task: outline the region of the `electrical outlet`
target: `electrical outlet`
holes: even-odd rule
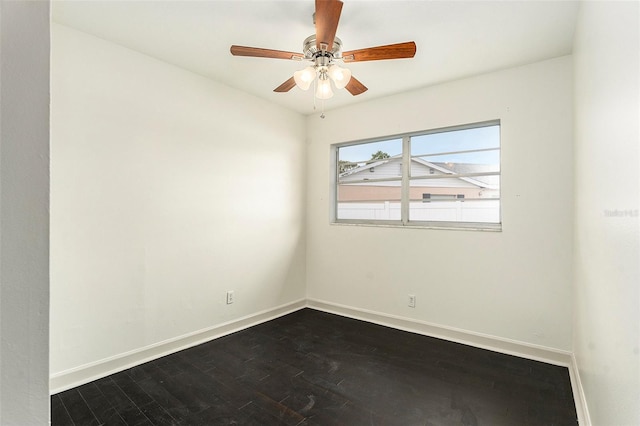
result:
[[[232,291],[227,291],[226,296],[226,303],[229,304],[233,304],[234,302],[234,292]]]
[[[412,308],[415,308],[416,304],[416,297],[417,296],[409,294],[411,295],[408,295],[408,306]]]

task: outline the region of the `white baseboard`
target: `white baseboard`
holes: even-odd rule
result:
[[[352,307],[314,299],[307,299],[307,306],[314,309],[347,317],[441,339],[451,341],[497,352],[543,362],[568,368],[579,424],[583,426],[591,426],[591,424],[575,358],[572,352],[527,343],[440,325],[412,319]]]
[[[341,305],[314,299],[307,299],[307,306],[319,310],[402,330],[464,344],[493,351],[557,365],[568,367],[571,362],[571,352],[493,336],[403,317]]]
[[[253,326],[282,316],[301,309],[307,305],[304,299],[270,309],[191,333],[121,354],[57,373],[50,376],[49,384],[50,394],[54,394],[98,379],[161,357]]]
[[[569,369],[570,378],[578,416],[579,425],[584,426],[591,426],[592,424],[589,413],[586,398],[581,381],[577,363],[574,353],[571,356],[571,362]]]

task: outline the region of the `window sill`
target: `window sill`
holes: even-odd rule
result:
[[[337,221],[333,222],[330,222],[330,225],[343,226],[369,227],[386,228],[414,229],[425,230],[438,230],[461,231],[501,232],[502,232],[502,224],[467,224],[463,225],[445,224],[440,225],[428,224],[413,224],[405,225],[395,222],[362,222]]]

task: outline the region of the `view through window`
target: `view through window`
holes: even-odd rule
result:
[[[335,146],[336,159],[335,216],[336,222],[355,223],[383,223],[403,225],[500,229],[500,125],[498,121],[403,135],[388,139],[360,142]]]

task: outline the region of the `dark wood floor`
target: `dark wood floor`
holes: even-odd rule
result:
[[[52,396],[52,425],[403,425],[536,425],[577,425],[577,418],[567,369],[371,324],[309,309],[305,309],[272,321],[133,368]]]

